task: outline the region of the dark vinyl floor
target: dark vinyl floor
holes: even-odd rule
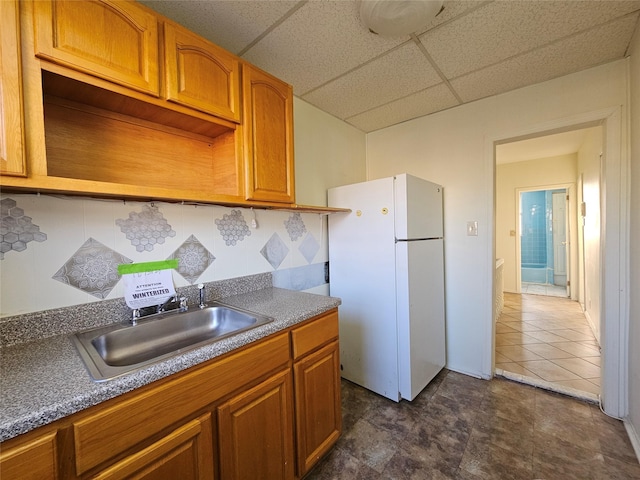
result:
[[[369,480],[384,479],[485,480],[489,479],[600,480],[617,480],[640,479],[640,467],[622,422],[604,415],[597,405],[500,378],[487,381],[445,370],[413,401],[395,403],[347,381],[342,380],[343,434],[336,446],[310,473],[305,480],[330,479]]]

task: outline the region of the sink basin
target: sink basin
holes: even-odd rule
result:
[[[206,308],[178,313],[165,313],[160,316],[140,321],[135,326],[122,324],[96,328],[77,333],[72,338],[80,354],[92,377],[97,381],[107,380],[142,368],[146,366],[176,355],[271,322],[272,318],[221,304],[215,304]]]

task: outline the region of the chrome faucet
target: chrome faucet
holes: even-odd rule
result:
[[[204,293],[205,289],[204,284],[200,283],[199,285],[198,283],[199,293],[199,308],[202,309],[206,307],[206,305],[204,301]]]

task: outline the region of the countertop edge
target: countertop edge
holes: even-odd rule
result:
[[[273,322],[168,359],[135,372],[100,383],[92,381],[70,339],[72,334],[68,333],[3,349],[2,375],[0,397],[4,409],[0,416],[0,443],[49,424],[100,403],[225,354],[338,307],[341,302],[338,298],[293,291],[272,287],[260,290],[218,299],[224,303],[274,318]],[[47,355],[57,355],[56,362],[47,362]],[[42,385],[49,380],[50,385]]]

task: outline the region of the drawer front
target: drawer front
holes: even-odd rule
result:
[[[339,333],[338,314],[337,309],[332,311],[316,319],[305,325],[291,331],[293,354],[294,360],[303,356],[332,340],[338,338]]]
[[[156,434],[186,416],[214,402],[218,399],[289,362],[288,333],[282,333],[220,360],[192,371],[160,386],[130,397],[74,423],[73,427],[75,444],[76,468],[78,476],[104,462],[121,454],[133,446]]]
[[[57,432],[52,432],[41,437],[13,448],[2,448],[0,455],[0,477],[3,480],[21,480],[58,479],[58,468],[56,442]]]

